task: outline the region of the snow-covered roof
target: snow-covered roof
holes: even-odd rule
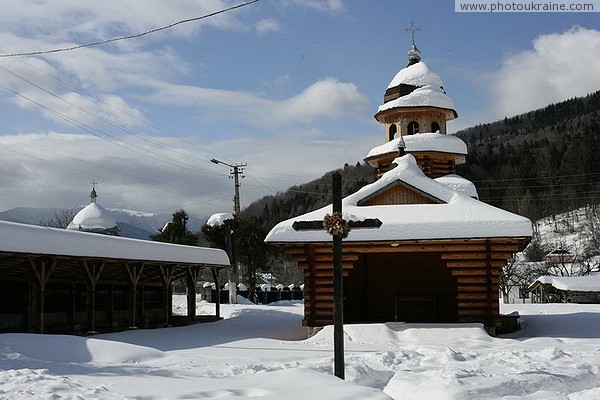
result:
[[[439,87],[443,85],[439,75],[429,68],[429,67],[426,63],[421,61],[400,70],[394,77],[388,86],[388,89],[402,84],[418,86],[434,85]]]
[[[538,283],[550,285],[557,289],[567,291],[597,292],[600,292],[600,275],[580,276],[565,277],[549,276],[545,275],[538,278],[536,280],[530,287],[531,287]]]
[[[432,151],[466,155],[468,154],[467,147],[464,141],[460,138],[454,135],[435,133],[418,133],[418,134],[402,136],[406,146],[405,150],[409,152],[428,151]],[[390,153],[398,152],[398,145],[400,138],[398,137],[382,145],[376,147],[370,150],[366,158],[377,156]]]
[[[233,220],[234,218],[232,214],[230,213],[216,213],[212,215],[211,215],[208,220],[206,224],[209,226],[214,227],[223,225],[226,220]]]
[[[378,107],[378,112],[386,111],[393,108],[416,107],[435,107],[454,111],[454,103],[444,92],[440,87],[432,85],[425,85],[427,86],[420,87],[408,94],[387,102]]]
[[[478,194],[475,185],[470,181],[456,174],[449,174],[435,179],[435,181],[441,183],[455,191],[463,194],[470,197],[478,198]]]
[[[90,233],[0,221],[0,251],[4,252],[32,254],[106,258],[128,260],[153,261],[189,264],[204,264],[220,266],[229,266],[229,260],[227,255],[223,250],[217,249],[188,246],[141,240]]]
[[[364,187],[357,192],[343,199],[342,206],[344,213],[354,219],[378,218],[383,224],[377,229],[353,229],[345,241],[392,241],[438,239],[514,237],[531,237],[532,231],[531,220],[492,206],[455,191],[445,185],[425,176],[417,165],[414,157],[409,154],[395,160],[397,167],[387,172],[377,181]],[[292,224],[296,221],[307,221],[322,220],[325,214],[333,212],[331,205],[315,211],[284,221],[275,226],[267,236],[266,241],[274,243],[299,242],[331,242],[331,236],[323,230],[294,231]],[[417,204],[358,206],[360,201],[379,192],[398,180],[441,201],[445,204]]]
[[[118,227],[116,221],[110,216],[108,211],[103,207],[94,202],[92,202],[77,213],[73,219],[68,225],[67,229],[72,230],[78,230],[99,232],[104,231],[112,230]]]
[[[403,84],[417,87],[410,93],[395,99],[387,102],[379,106],[378,111],[379,112],[398,107],[420,107],[424,106],[435,107],[450,110],[455,114],[453,101],[446,95],[440,77],[428,67],[426,63],[422,62],[418,62],[402,69],[396,74],[388,86],[388,90]]]

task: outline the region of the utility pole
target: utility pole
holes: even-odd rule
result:
[[[239,181],[240,174],[242,178],[246,177],[243,175],[244,169],[247,165],[246,163],[235,164],[231,164],[215,159],[211,159],[211,162],[218,164],[223,164],[231,168],[230,173],[230,178],[234,179],[234,213],[237,215],[240,211],[240,194],[239,189],[241,185]]]
[[[237,304],[238,265],[235,258],[234,239],[234,231],[235,223],[233,219],[225,220],[226,240],[231,264],[231,268],[229,272],[229,298],[230,304]],[[243,179],[244,177],[243,173],[247,163],[235,164],[231,164],[215,159],[210,160],[215,164],[223,164],[231,168],[229,177],[234,179],[234,219],[240,212],[240,193],[239,189],[241,185],[239,181],[240,174]]]

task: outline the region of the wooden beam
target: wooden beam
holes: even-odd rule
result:
[[[96,296],[96,287],[106,263],[103,260],[98,267],[95,263],[90,265],[91,260],[84,259],[82,262],[85,271],[88,278],[91,289],[91,307],[88,311],[89,319],[88,323],[90,328],[89,333],[95,333],[95,318]]]
[[[445,253],[440,257],[444,260],[486,260],[487,256],[486,252],[456,252],[452,253]],[[492,252],[492,260],[500,260],[505,261],[513,257],[513,252]]]
[[[169,326],[169,321],[172,310],[170,308],[170,296],[169,289],[172,283],[173,274],[175,270],[175,266],[170,266],[158,265],[163,284],[163,302],[164,314],[165,326]]]
[[[137,324],[137,286],[139,282],[142,273],[144,269],[145,264],[135,265],[137,264],[123,263],[130,279],[130,282],[132,286],[132,301],[131,320],[131,324],[130,329],[137,329],[136,322]]]
[[[38,316],[38,331],[43,334],[45,329],[45,287],[53,270],[56,267],[57,261],[54,257],[49,261],[45,260],[41,257],[37,257],[38,263],[34,257],[27,257],[28,262],[34,273],[39,287]]]
[[[488,266],[492,268],[501,268],[506,265],[506,261],[492,261],[491,257],[488,259],[473,261],[448,261],[445,265],[449,268],[465,268],[469,267],[478,268],[487,268]]]

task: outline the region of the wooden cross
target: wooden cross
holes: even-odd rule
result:
[[[93,185],[93,190],[95,190],[95,186],[98,182],[93,179],[92,182],[89,183]]]
[[[415,21],[411,21],[411,25],[407,28],[404,30],[407,32],[411,32],[412,36],[412,42],[414,45],[415,41],[415,33],[421,30],[420,29],[420,28],[415,25],[414,22]]]
[[[344,362],[343,319],[343,286],[342,255],[342,237],[338,234],[333,234],[333,250],[334,310],[334,372],[335,376],[341,379],[345,379]],[[342,186],[341,175],[339,172],[335,172],[332,177],[333,207],[333,213],[337,212],[342,213]],[[294,230],[298,231],[307,230],[324,230],[322,219],[321,221],[295,221],[292,226]],[[378,219],[366,219],[362,221],[347,221],[349,227],[354,229],[367,228],[379,228],[383,223]]]

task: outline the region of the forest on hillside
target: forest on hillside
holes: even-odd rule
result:
[[[535,220],[592,204],[600,203],[600,163],[598,159],[600,152],[600,90],[583,98],[575,98],[524,114],[492,123],[478,125],[455,133],[467,143],[469,153],[466,164],[458,167],[458,173],[476,184],[481,200],[504,209],[515,212]],[[278,222],[323,207],[331,202],[331,171],[311,182],[291,187],[287,191],[259,199],[244,210],[242,214],[256,219],[268,230]],[[344,196],[354,192],[375,180],[375,170],[358,161],[355,166],[346,164],[341,170],[344,185],[343,192]]]
[[[600,91],[581,98],[575,98],[524,114],[493,123],[480,125],[455,133],[467,143],[469,153],[466,164],[458,167],[458,173],[476,184],[481,201],[518,213],[534,220],[600,202],[600,165],[597,161],[600,149]]]

